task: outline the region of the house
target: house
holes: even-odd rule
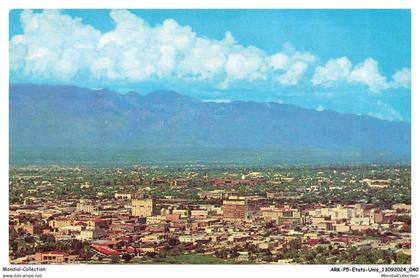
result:
[[[75,255],[69,255],[68,253],[55,251],[50,251],[48,252],[37,252],[34,256],[35,261],[41,263],[51,263],[53,264],[58,263],[56,264],[65,263],[73,263],[77,261],[79,256]]]

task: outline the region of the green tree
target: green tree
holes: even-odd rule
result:
[[[117,255],[112,255],[111,258],[111,262],[115,264],[120,262],[120,257]]]
[[[125,253],[125,254],[122,255],[122,259],[127,263],[131,261],[132,257],[130,254]]]

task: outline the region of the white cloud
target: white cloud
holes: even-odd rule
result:
[[[321,105],[319,105],[316,109],[316,111],[321,112],[325,110],[325,108]]]
[[[244,79],[253,80],[264,79],[264,75],[262,70],[264,53],[260,50],[256,48],[250,47],[243,50],[241,46],[235,51],[233,51],[228,55],[226,63],[226,72],[228,80],[239,80]]]
[[[40,13],[24,10],[20,17],[23,33],[12,37],[9,43],[10,53],[10,68],[13,76],[19,76],[21,80],[32,81],[69,81],[83,79],[90,82],[96,86],[107,80],[128,83],[162,80],[181,81],[198,81],[207,83],[214,88],[225,89],[231,88],[236,82],[272,81],[281,86],[293,86],[301,81],[317,60],[314,54],[297,50],[291,45],[286,43],[281,52],[268,54],[263,50],[253,46],[242,46],[228,30],[223,39],[217,40],[199,36],[188,26],[181,25],[172,19],[167,19],[155,26],[151,26],[141,18],[126,10],[112,10],[109,15],[116,25],[110,32],[103,33],[91,26],[82,23],[81,19],[71,17],[55,10],[45,10]],[[325,65],[316,67],[311,81],[314,86],[330,86],[339,82],[366,84],[371,92],[377,92],[390,88],[410,88],[410,69],[404,68],[395,72],[390,82],[379,72],[377,60],[370,58],[353,68],[351,61],[346,57],[328,60]]]
[[[410,89],[411,79],[411,74],[410,69],[404,68],[396,71],[392,77],[392,81],[388,82],[386,77],[379,72],[378,62],[370,57],[354,67],[353,68],[351,61],[346,57],[342,57],[340,58],[328,60],[325,66],[320,66],[316,67],[311,80],[312,84],[316,86],[319,85],[328,87],[340,82],[346,82],[347,84],[356,83],[367,85],[371,92],[377,93],[383,90],[394,88],[403,88]]]
[[[277,70],[285,70],[288,63],[288,56],[282,53],[278,53],[267,58],[268,65],[274,69]]]
[[[327,62],[325,66],[320,66],[316,67],[314,74],[311,80],[313,85],[320,85],[320,84],[328,86],[334,82],[341,81],[346,81],[351,71],[352,65],[351,61],[346,57],[342,57],[335,59],[331,59]]]
[[[389,88],[389,85],[385,77],[379,72],[378,63],[377,61],[371,58],[367,58],[363,63],[356,65],[350,74],[348,78],[348,82],[360,83],[364,84],[368,86],[370,91],[376,93]]]
[[[308,67],[306,63],[301,61],[297,61],[288,68],[286,72],[278,77],[277,79],[280,84],[285,85],[295,85],[300,79],[307,69],[307,67]]]
[[[23,31],[23,35],[17,35],[12,38],[10,42],[10,62],[11,70],[22,70],[24,75],[39,78],[48,78],[62,80],[66,80],[71,78],[80,72],[87,69],[92,62],[96,59],[95,55],[96,45],[101,35],[99,31],[88,25],[83,25],[79,19],[64,15],[54,10],[46,10],[41,13],[35,13],[26,10],[22,12],[20,19]]]
[[[224,39],[218,40],[198,36],[189,26],[182,26],[172,19],[167,19],[157,26],[151,26],[141,18],[126,10],[112,10],[110,15],[115,24],[115,28],[104,34],[89,25],[84,25],[80,20],[53,10],[46,10],[40,13],[29,11],[22,12],[21,19],[24,34],[15,36],[10,40],[11,70],[21,73],[27,78],[43,80],[70,80],[78,76],[86,76],[91,80],[107,80],[127,82],[138,82],[163,79],[203,81],[219,88],[228,88],[234,82],[241,81],[252,82],[258,80],[277,79],[281,85],[296,85],[310,64],[316,60],[311,53],[297,51],[290,46],[284,53],[276,53],[269,55],[264,51],[253,46],[245,47],[238,43],[230,32],[226,32]]]
[[[411,87],[411,70],[408,68],[403,68],[399,70],[398,70],[393,74],[392,79],[391,86],[394,88],[400,88],[400,87],[408,89],[412,88]]]
[[[283,57],[278,54],[271,57],[275,59],[277,66],[281,65],[285,72],[275,78],[281,85],[285,86],[296,85],[301,79],[307,70],[310,64],[313,64],[317,58],[312,54],[307,52],[299,52],[293,47],[289,44],[287,44],[284,46],[286,54],[283,54],[287,59]],[[273,63],[273,61],[270,62]]]
[[[382,90],[389,88],[389,85],[385,77],[379,72],[378,63],[375,59],[369,58],[357,65],[353,68],[351,61],[346,57],[342,57],[340,58],[328,60],[325,66],[318,66],[315,70],[311,81],[313,85],[330,86],[338,82],[357,83],[363,84],[368,86],[369,90],[376,93]]]

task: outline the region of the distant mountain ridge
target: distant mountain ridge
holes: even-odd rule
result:
[[[39,156],[51,154],[60,150],[75,152],[94,149],[106,154],[108,161],[114,159],[109,150],[127,152],[140,149],[171,150],[178,148],[193,150],[188,159],[207,160],[195,150],[206,149],[216,150],[221,155],[218,159],[223,160],[223,150],[235,151],[240,160],[242,150],[249,150],[257,154],[278,153],[278,159],[273,161],[283,162],[282,153],[289,151],[312,152],[328,154],[332,158],[346,160],[347,154],[357,161],[409,161],[411,154],[411,129],[409,123],[384,121],[372,117],[338,113],[326,110],[322,112],[298,107],[293,105],[264,102],[256,102],[234,101],[230,103],[205,102],[171,91],[156,91],[143,96],[134,92],[121,94],[108,90],[95,90],[71,86],[57,86],[22,84],[11,84],[9,99],[10,117],[9,122],[10,150],[11,160],[24,157],[26,152],[39,150]],[[264,154],[256,160],[264,161]],[[178,159],[174,156],[163,159]]]

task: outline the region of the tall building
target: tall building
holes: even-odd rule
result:
[[[155,200],[152,198],[141,198],[139,199],[132,199],[132,216],[145,217],[152,216],[154,215],[155,207]]]
[[[223,218],[228,219],[246,219],[248,210],[247,207],[247,200],[244,198],[231,196],[227,199],[223,200]]]

